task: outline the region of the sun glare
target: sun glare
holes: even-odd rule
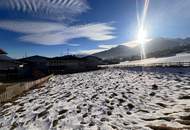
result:
[[[138,39],[137,37],[138,41],[139,44],[144,44],[145,43],[147,38],[147,34],[146,30],[145,30],[142,28],[140,28],[138,34]]]
[[[146,31],[142,26],[139,30],[137,39],[139,46],[140,44],[141,50],[141,60],[145,58],[146,58],[145,50],[145,46],[144,46],[147,40],[147,32]]]
[[[139,44],[141,48],[140,47],[141,55],[141,60],[146,58],[145,50],[145,46],[144,46],[147,40],[147,33],[144,27],[147,13],[149,6],[149,4],[150,0],[145,0],[144,3],[144,8],[142,14],[142,16],[138,15],[141,13],[139,13],[138,0],[136,0],[136,6],[137,14],[138,28],[139,28],[137,38],[138,44]]]

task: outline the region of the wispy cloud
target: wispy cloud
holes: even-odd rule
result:
[[[90,50],[83,50],[79,51],[79,54],[91,55],[92,54],[100,52],[107,50],[108,49],[92,49]]]
[[[134,41],[130,41],[123,43],[119,44],[122,45],[124,45],[128,47],[133,48],[140,46],[139,42],[137,41],[139,40],[132,40]],[[145,44],[147,44],[153,39],[145,39]]]
[[[79,44],[67,44],[70,46],[75,47],[79,47],[81,45]]]
[[[119,45],[106,45],[102,44],[104,45],[100,45],[97,47],[104,49],[110,49]]]
[[[70,40],[78,38],[86,38],[91,40],[98,41],[109,40],[115,38],[115,37],[112,30],[116,29],[109,24],[105,23],[95,23],[83,25],[69,26],[65,26],[64,24],[47,22],[43,22],[19,21],[0,21],[0,28],[16,32],[23,33],[24,35],[18,38],[22,41],[46,45],[54,45],[63,44],[69,41]]]
[[[133,41],[128,41],[123,43],[111,44],[103,44],[98,46],[98,49],[102,49],[106,50],[116,47],[120,45],[122,45],[132,48],[138,47],[140,44],[139,45],[138,40],[131,40]],[[147,44],[153,39],[148,39],[148,37],[145,41],[146,45]]]
[[[37,16],[44,17],[50,19],[58,20],[62,20],[70,18],[75,15],[82,13],[89,9],[89,7],[86,0],[1,0],[0,3],[0,8],[2,8],[15,11],[32,14],[33,16]]]
[[[89,55],[100,52],[108,50],[114,47],[115,47],[119,45],[106,45],[102,44],[104,45],[99,45],[97,49],[83,50],[79,51],[79,54],[84,54]]]
[[[42,22],[26,21],[16,21],[6,20],[2,20],[4,21],[0,21],[0,28],[11,31],[21,33],[31,34],[34,33],[41,33],[52,32],[60,30],[64,30],[66,27],[65,25],[57,23],[46,22]]]
[[[10,20],[0,20],[0,29],[2,29],[23,34],[17,38],[21,41],[26,42],[38,44],[49,45],[53,45],[64,44],[73,39],[81,38],[85,38],[90,40],[97,41],[109,40],[115,38],[113,32],[115,28],[109,23],[92,23],[81,25],[73,25],[71,26],[64,23],[68,23],[65,20],[72,22],[73,17],[87,11],[90,8],[86,0],[0,0],[0,9],[6,9],[9,11],[13,11],[20,12],[25,14],[29,14],[29,17],[27,17],[23,20]],[[70,46],[79,46],[74,44],[70,44]],[[52,21],[52,20],[55,22],[48,22],[48,19]]]

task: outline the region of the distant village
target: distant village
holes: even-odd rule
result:
[[[60,57],[48,58],[49,57],[35,56],[27,57],[19,59],[14,59],[7,56],[8,53],[1,49],[0,50],[0,80],[6,80],[4,81],[10,80],[33,79],[37,79],[50,74],[62,74],[79,72],[93,70],[98,69],[98,65],[108,64],[107,63],[101,59],[94,56],[87,56],[80,58],[76,56],[72,55],[68,55]]]

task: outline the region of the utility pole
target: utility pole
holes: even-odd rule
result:
[[[25,51],[25,59],[27,56],[27,51]]]
[[[67,55],[69,55],[69,48],[67,48]]]
[[[63,51],[61,50],[60,56],[63,56]]]

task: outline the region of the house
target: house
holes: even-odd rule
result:
[[[21,73],[19,73],[22,68],[21,64],[15,60],[7,56],[7,54],[4,50],[0,49],[0,80],[5,80],[15,78],[15,80],[18,76],[19,78],[19,74]]]
[[[66,73],[72,73],[86,71],[96,69],[98,68],[98,65],[103,64],[103,61],[101,59],[94,56],[88,56],[81,58],[78,57],[73,55],[66,55],[68,56],[59,57],[49,58],[48,61],[48,67],[49,73],[59,74]]]
[[[7,56],[7,53],[1,49],[0,50],[0,79],[23,79],[40,78],[49,74],[59,74],[72,73],[85,71],[97,69],[99,64],[100,65],[105,63],[101,60],[101,59],[94,56],[88,56],[80,58],[76,56],[72,55],[70,55],[59,57],[50,58],[39,56],[37,55],[20,59],[16,60],[11,58]]]
[[[91,56],[87,56],[80,59],[82,60],[84,65],[86,68],[87,69],[91,70],[92,69],[97,69],[98,65],[105,65],[105,63],[102,59],[95,56],[89,55]]]
[[[49,73],[59,74],[64,73],[70,73],[79,71],[79,70],[81,67],[80,62],[80,58],[76,57],[77,56],[67,55],[69,56],[57,57],[56,57],[48,59],[48,65]]]
[[[47,67],[48,62],[48,58],[46,57],[36,55],[34,56],[28,57],[20,59],[18,61],[24,64],[24,75],[29,78],[39,78],[44,76],[48,74],[48,65]]]

